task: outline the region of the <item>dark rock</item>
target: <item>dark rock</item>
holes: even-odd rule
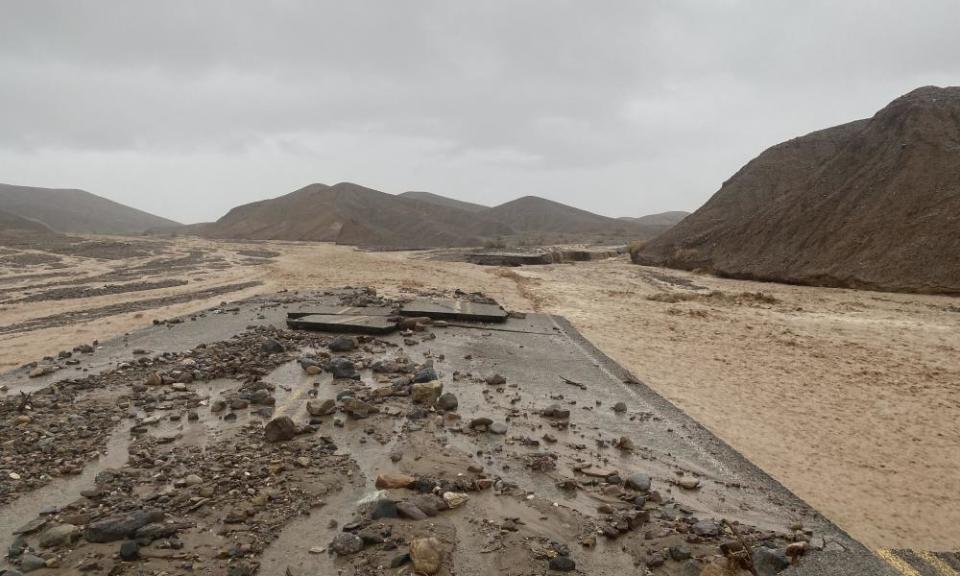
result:
[[[84,532],[84,537],[88,542],[104,543],[133,537],[137,530],[148,524],[162,521],[164,517],[163,511],[155,510],[139,510],[131,513],[114,515],[94,522],[88,525]]]
[[[433,381],[438,379],[437,373],[432,365],[423,368],[416,372],[414,376],[413,383],[423,383]]]
[[[391,559],[390,566],[392,568],[398,568],[411,561],[409,553],[405,553],[396,556]]]
[[[268,422],[264,430],[265,437],[266,441],[272,443],[291,440],[296,436],[296,426],[290,417],[286,416],[280,416]]]
[[[493,374],[486,377],[485,380],[486,384],[493,386],[497,386],[502,385],[506,383],[505,377],[499,374]]]
[[[540,413],[542,416],[550,418],[565,419],[569,418],[570,414],[570,409],[564,408],[557,404],[553,404],[541,410]]]
[[[757,572],[758,576],[773,576],[784,570],[790,566],[790,561],[784,550],[771,549],[762,546],[758,546],[752,549],[752,557],[754,566]]]
[[[398,502],[396,507],[401,516],[413,520],[423,520],[428,517],[426,513],[422,511],[419,507],[411,502]]]
[[[281,343],[274,339],[266,339],[261,345],[261,352],[268,354],[274,354],[284,352],[285,349]]]
[[[472,419],[469,424],[470,428],[487,428],[493,423],[492,419],[485,417],[478,417]]]
[[[576,569],[576,563],[571,558],[564,556],[557,556],[549,561],[548,566],[550,570],[561,572],[570,572]]]
[[[25,574],[46,567],[46,560],[40,557],[32,554],[26,553],[21,556],[20,567]]]
[[[330,549],[340,556],[349,556],[360,552],[364,546],[363,540],[355,534],[343,532],[337,535],[330,544]]]
[[[355,338],[342,335],[337,337],[328,345],[328,349],[334,352],[347,352],[355,350],[357,347],[357,342]]]
[[[140,556],[139,551],[140,545],[135,541],[127,541],[120,545],[119,555],[121,559],[128,562],[138,560]]]
[[[619,413],[623,413],[627,411],[627,407],[625,403],[623,402],[617,402],[612,408],[614,412]]]
[[[458,400],[455,394],[448,392],[441,395],[438,399],[436,404],[437,408],[443,411],[456,411],[458,407]]]
[[[334,378],[339,379],[359,379],[360,377],[356,370],[353,362],[347,358],[339,357],[330,361],[330,368]]]
[[[683,546],[674,546],[669,548],[669,553],[671,558],[675,561],[682,561],[690,559],[692,555],[688,549]]]
[[[708,537],[718,536],[720,532],[719,526],[714,521],[700,521],[693,525],[692,530],[697,536]]]
[[[371,512],[371,519],[394,518],[398,517],[398,506],[393,500],[382,498],[375,502]]]
[[[181,526],[177,524],[172,524],[159,522],[149,524],[138,529],[135,534],[137,539],[152,540],[163,538],[167,538],[176,534]]]

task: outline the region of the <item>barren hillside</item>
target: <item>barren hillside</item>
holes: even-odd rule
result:
[[[735,174],[703,207],[635,254],[635,262],[689,269],[706,269],[725,276],[794,283],[936,293],[960,293],[960,158],[960,88],[923,87],[897,99],[873,117],[813,133],[770,148]]]
[[[56,189],[0,184],[0,209],[24,218],[41,222],[57,232],[76,233],[128,234],[140,233],[152,228],[171,226],[177,226],[176,222],[144,212],[81,190],[73,189]]]

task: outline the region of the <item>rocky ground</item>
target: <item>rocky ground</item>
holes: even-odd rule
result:
[[[301,295],[280,295],[254,305],[242,305],[226,312],[252,323],[232,337],[179,352],[154,352],[123,342],[78,346],[75,354],[37,365],[89,366],[94,356],[120,351],[128,357],[109,368],[27,391],[16,389],[0,402],[0,509],[11,570],[0,573],[99,574],[533,574],[538,573],[708,575],[776,574],[825,554],[851,550],[851,542],[811,510],[728,463],[716,469],[669,416],[630,393],[607,389],[588,357],[559,361],[566,376],[548,376],[528,363],[553,362],[572,345],[533,320],[512,320],[500,341],[495,331],[447,328],[445,322],[405,320],[402,333],[385,338],[337,336],[273,328],[278,309],[301,301]],[[201,332],[200,323],[223,323],[220,307],[148,332]],[[327,294],[345,305],[395,305],[370,289]]]
[[[513,310],[538,310],[563,315],[599,347],[860,540],[876,548],[952,549],[960,536],[960,480],[953,471],[960,456],[960,404],[955,400],[960,374],[960,316],[955,299],[762,284],[629,265],[624,257],[603,261],[506,269],[432,260],[430,254],[365,252],[324,244],[214,242],[181,238],[147,239],[90,238],[86,248],[21,245],[0,249],[16,265],[0,264],[0,365],[7,371],[33,361],[39,376],[16,381],[28,391],[42,388],[55,380],[84,375],[76,360],[113,365],[93,343],[161,322],[168,329],[164,349],[189,350],[202,341],[185,342],[169,319],[217,308],[221,303],[255,295],[325,286],[368,285],[393,298],[426,291],[482,290]],[[68,398],[90,414],[114,414],[70,386],[53,396],[35,398],[65,406]],[[50,474],[65,474],[86,459],[85,447],[51,458]],[[98,435],[109,423],[88,417],[90,432],[78,427],[79,434]],[[226,340],[245,325],[206,341]],[[109,458],[111,443],[122,444],[117,435],[106,436]],[[69,478],[85,478],[88,468]],[[11,388],[5,401],[19,395]],[[220,308],[226,318],[231,305]]]

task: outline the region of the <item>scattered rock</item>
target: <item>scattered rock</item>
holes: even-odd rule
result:
[[[651,486],[651,478],[647,474],[641,473],[632,473],[626,479],[625,484],[627,488],[641,492],[646,492],[650,490]]]
[[[448,392],[441,395],[438,399],[436,405],[438,409],[449,412],[458,410],[458,399],[452,392]]]
[[[39,544],[41,548],[48,548],[61,546],[70,544],[80,537],[80,529],[76,526],[72,524],[61,524],[47,529],[42,533],[39,540]]]
[[[442,495],[444,501],[451,510],[465,504],[469,499],[469,495],[462,493],[446,492]]]
[[[390,489],[407,488],[416,482],[416,478],[413,475],[382,473],[377,476],[375,483],[376,488],[381,489]]]
[[[353,337],[341,335],[336,337],[328,346],[328,349],[334,352],[347,352],[355,350],[357,347],[357,340]]]
[[[269,421],[264,430],[264,435],[267,442],[273,443],[292,440],[295,436],[297,431],[296,426],[291,418],[287,416],[281,416]]]
[[[697,535],[703,537],[711,537],[718,536],[720,532],[718,524],[712,521],[702,521],[695,523],[692,527],[692,531]]]
[[[425,575],[431,576],[439,571],[442,561],[443,554],[441,541],[434,537],[413,539],[410,543],[410,556],[413,563],[415,572]]]
[[[411,398],[414,403],[419,404],[424,404],[430,406],[434,405],[442,393],[443,387],[441,382],[435,380],[433,381],[413,384],[411,388]]]
[[[548,567],[551,570],[559,572],[570,572],[576,569],[576,562],[567,556],[557,556],[549,561]]]
[[[138,560],[140,556],[139,550],[140,546],[136,541],[126,541],[120,545],[119,555],[122,560],[129,562]]]
[[[339,379],[359,379],[360,377],[356,370],[354,363],[347,358],[341,357],[331,359],[330,366],[334,378]]]
[[[163,521],[164,516],[163,512],[156,510],[139,510],[131,513],[113,515],[89,524],[84,531],[83,536],[88,542],[105,543],[123,539],[133,537],[138,529],[151,523]]]
[[[612,408],[612,410],[616,413],[623,413],[627,411],[627,407],[625,403],[623,402],[617,402]]]
[[[362,539],[358,536],[354,534],[344,532],[339,534],[334,538],[329,547],[331,551],[340,556],[350,556],[359,552],[363,549],[364,544]]]
[[[485,382],[487,385],[496,386],[502,385],[506,383],[505,377],[497,373],[488,376],[485,378]]]
[[[285,349],[281,343],[274,339],[266,339],[261,345],[261,352],[268,354],[275,354],[284,352]]]
[[[336,401],[332,399],[328,399],[324,400],[312,400],[308,401],[306,406],[308,414],[316,417],[330,415],[336,411]]]

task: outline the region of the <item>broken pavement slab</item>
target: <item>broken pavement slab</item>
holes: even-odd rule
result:
[[[509,315],[502,307],[496,304],[477,303],[459,299],[430,300],[424,299],[419,299],[404,304],[400,311],[403,316],[426,317],[436,320],[494,322],[501,323],[506,321]]]
[[[324,496],[325,513],[289,521],[285,518],[270,522],[271,530],[286,525],[266,549],[260,574],[324,572],[309,551],[318,542],[302,538],[325,530],[331,517],[346,525],[357,498],[369,490],[378,472],[392,471],[388,461],[396,446],[395,425],[403,421],[409,454],[396,471],[420,476],[442,456],[485,452],[480,464],[485,474],[517,485],[514,497],[472,492],[467,510],[510,508],[510,514],[527,514],[526,536],[538,536],[537,517],[562,515],[570,526],[603,521],[596,513],[596,500],[603,486],[616,487],[616,483],[577,472],[572,466],[583,464],[623,477],[640,470],[649,474],[665,503],[647,502],[653,528],[670,528],[678,516],[694,515],[703,520],[732,519],[766,530],[783,532],[798,519],[833,547],[809,555],[785,574],[814,576],[819,574],[890,575],[897,572],[651,389],[631,379],[622,368],[593,347],[563,318],[533,313],[522,319],[508,318],[499,328],[451,326],[407,353],[417,364],[434,358],[442,382],[459,400],[458,412],[467,420],[480,416],[510,424],[507,437],[475,432],[449,419],[450,435],[434,429],[433,418],[391,420],[406,412],[412,401],[405,396],[382,398],[384,409],[361,421],[328,419],[318,424],[318,435],[328,434],[340,447],[349,476],[327,466],[309,466],[309,462],[333,462],[334,455],[322,453],[327,443],[314,443],[310,435],[272,448],[238,444],[248,450],[302,450],[291,455],[293,466],[270,474],[321,475],[331,487],[352,478],[350,487]],[[184,342],[212,342],[223,338],[236,345],[234,334],[250,330],[250,324],[282,327],[286,311],[264,299],[241,302],[236,316],[208,316],[170,328],[150,328],[130,335],[129,340],[156,352],[185,350]],[[276,416],[286,415],[299,424],[307,419],[316,378],[302,375],[301,366],[276,354],[268,356],[248,355],[256,362],[282,363],[264,379],[276,385]],[[573,549],[578,569],[589,574],[619,574],[633,566],[634,559]],[[570,410],[569,422],[548,431],[560,441],[535,448],[526,442],[542,435],[541,419],[522,417],[557,401]],[[570,472],[582,485],[571,495],[544,481],[544,471],[526,472],[523,463],[542,454],[542,462]],[[642,455],[632,456],[601,446],[579,448],[580,436],[608,440],[622,435],[635,438]],[[670,482],[678,471],[693,472],[706,484],[700,491],[673,491]],[[291,351],[311,340],[314,350],[328,341],[324,335],[275,333]],[[377,360],[403,341],[396,333],[370,342],[369,360]],[[462,513],[447,512],[435,523],[467,534],[473,527]],[[505,374],[507,384],[502,393],[478,383],[487,373]],[[481,564],[497,555],[471,556],[467,547],[452,547],[452,558]],[[130,355],[129,343],[122,340],[106,343],[103,356]],[[247,436],[262,439],[252,406],[238,411],[254,425]],[[348,387],[343,382],[323,381],[318,385],[327,397]],[[371,395],[371,374],[349,387]],[[215,440],[207,448],[234,457],[229,445]],[[183,520],[201,520],[203,511],[180,510]],[[640,531],[620,535],[625,546],[639,541]],[[562,378],[589,385],[589,396],[577,387],[561,384]],[[629,413],[619,414],[608,408],[626,399]],[[212,415],[207,425],[218,428],[230,425]],[[561,533],[566,545],[577,541],[573,532]],[[440,436],[446,441],[443,450],[429,449]],[[367,559],[382,561],[374,544]],[[259,350],[259,339],[247,336],[252,350]],[[153,568],[163,568],[163,558],[150,558]],[[419,450],[429,456],[418,462],[412,450]],[[265,515],[277,510],[277,503],[258,512]],[[321,485],[311,475],[303,486]],[[239,512],[227,518],[245,521]],[[198,452],[190,458],[213,458]],[[185,537],[188,548],[197,543]],[[209,385],[197,382],[188,389]],[[374,439],[382,434],[384,445]]]
[[[294,329],[340,333],[375,334],[387,334],[397,329],[397,324],[385,316],[373,315],[340,315],[313,314],[293,319],[288,316],[287,323],[288,327]]]

